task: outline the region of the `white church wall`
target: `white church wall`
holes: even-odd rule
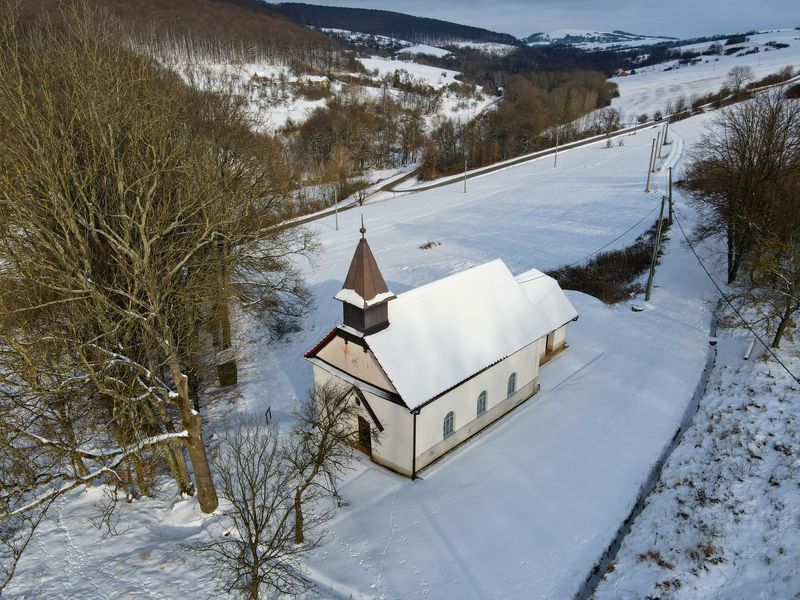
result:
[[[538,389],[539,357],[546,340],[541,338],[462,384],[423,408],[417,418],[417,470],[422,468],[504,414],[535,393]],[[443,435],[444,419],[451,410],[455,415],[454,433],[446,439]],[[479,393],[487,391],[487,412],[481,416],[476,415]],[[506,395],[509,376],[515,371],[517,375],[517,391],[511,396]]]
[[[560,349],[566,342],[566,324],[555,331],[553,335],[554,335],[553,347],[556,350]]]
[[[412,472],[413,418],[408,409],[391,402],[362,389],[362,392],[384,430],[372,444],[372,457],[375,461],[403,474],[410,476]],[[315,385],[323,385],[331,381],[340,383],[345,386],[351,385],[344,382],[334,375],[315,365],[313,371]],[[359,411],[362,417],[368,421],[373,429],[377,428],[366,408],[362,406]],[[354,431],[358,429],[358,423],[354,421],[351,425]]]

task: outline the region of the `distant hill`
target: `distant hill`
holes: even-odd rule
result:
[[[412,16],[406,14],[382,10],[321,6],[298,3],[267,4],[270,9],[287,17],[299,24],[313,27],[337,29],[390,37],[417,43],[436,45],[446,45],[453,42],[487,42],[512,45],[520,45],[520,41],[511,35],[435,19]]]
[[[523,40],[529,45],[548,45],[557,44],[584,47],[602,47],[644,45],[674,41],[676,38],[661,36],[649,36],[617,30],[610,32],[573,29],[564,29],[545,33],[535,33]]]

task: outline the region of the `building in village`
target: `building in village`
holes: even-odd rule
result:
[[[402,474],[411,476],[535,394],[539,388],[539,366],[566,347],[566,327],[578,314],[554,279],[534,270],[515,279],[501,260],[495,260],[395,296],[387,287],[361,228],[361,235],[341,292],[334,297],[343,303],[343,324],[332,329],[305,357],[311,362],[316,386],[332,380],[350,389],[344,400],[358,403],[361,413],[357,423],[359,446],[376,462]],[[372,432],[377,429],[380,433],[374,442]]]

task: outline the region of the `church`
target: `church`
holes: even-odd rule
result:
[[[334,381],[350,390],[344,400],[357,403],[361,414],[353,426],[358,432],[357,447],[369,455],[373,461],[411,478],[428,465],[537,393],[539,386],[539,366],[566,348],[566,325],[579,316],[556,281],[535,269],[515,278],[501,260],[491,261],[397,295],[389,291],[367,241],[364,226],[343,286],[334,298],[343,305],[343,320],[304,356],[311,362],[316,386]]]

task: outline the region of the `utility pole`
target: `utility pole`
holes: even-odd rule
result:
[[[652,170],[652,165],[654,161],[655,142],[657,141],[653,138],[651,146],[651,152],[648,164],[647,181],[646,185],[645,192],[650,192],[650,182]]]
[[[668,183],[669,215],[669,224],[672,225],[673,223],[673,206],[672,183],[672,173],[673,167],[669,167],[668,172]]]
[[[669,119],[667,119],[667,121],[665,125],[665,129],[664,138],[662,144],[662,145],[667,144],[669,144],[668,138],[669,128]]]
[[[338,207],[338,193],[336,189],[334,189],[334,197],[335,219],[335,228],[337,232],[339,230]]]
[[[557,164],[559,141],[560,128],[557,128],[556,135],[556,143],[554,157],[554,168],[555,168]]]
[[[661,140],[662,132],[659,131],[658,133],[656,145],[656,156],[659,160],[661,157]],[[656,166],[655,161],[654,159],[653,166],[653,172],[657,171],[656,170]]]
[[[464,176],[463,185],[464,183],[463,191],[466,195],[467,189],[467,158],[465,154],[464,165]]]
[[[666,196],[662,196],[656,235],[651,262],[650,270],[647,283],[645,301],[649,302],[651,297],[654,277],[660,244],[661,231],[662,231],[663,216],[666,200]]]

